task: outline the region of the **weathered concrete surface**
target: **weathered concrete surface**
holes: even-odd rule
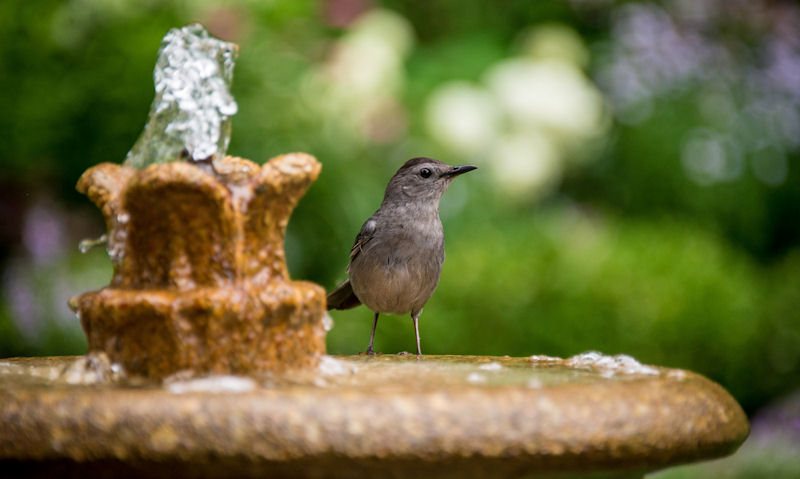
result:
[[[435,356],[381,356],[373,357],[324,357],[318,370],[284,376],[269,375],[225,383],[226,378],[211,379],[197,390],[197,382],[168,379],[162,387],[105,378],[94,385],[69,385],[75,379],[60,373],[74,358],[0,359],[0,454],[5,470],[31,474],[134,476],[277,477],[413,477],[640,477],[644,472],[676,464],[722,456],[733,452],[749,433],[747,419],[734,399],[718,385],[692,372],[659,368],[626,371],[554,359]]]
[[[119,362],[130,372],[158,379],[184,369],[202,373],[246,373],[315,367],[325,351],[324,335],[325,292],[319,285],[289,280],[283,247],[285,228],[293,208],[320,172],[321,165],[310,155],[299,153],[277,156],[262,166],[241,158],[228,157],[215,161],[213,172],[183,161],[149,166],[141,171],[107,162],[86,170],[78,182],[78,191],[87,194],[104,214],[108,231],[108,246],[115,272],[108,287],[73,298],[69,304],[79,315],[92,352],[104,352],[113,362]]]

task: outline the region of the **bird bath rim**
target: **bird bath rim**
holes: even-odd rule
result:
[[[176,464],[186,467],[209,466],[198,473],[209,476],[221,462],[238,474],[291,474],[305,476],[357,477],[352,471],[398,475],[403,469],[442,477],[456,469],[460,475],[511,477],[525,473],[566,474],[615,470],[636,475],[671,465],[726,455],[734,451],[750,432],[746,417],[734,399],[719,385],[693,372],[649,367],[642,372],[632,373],[589,364],[568,366],[565,359],[536,357],[422,356],[381,355],[377,356],[325,356],[318,371],[281,378],[275,375],[255,376],[236,384],[220,376],[201,379],[170,379],[163,385],[66,385],[46,370],[71,364],[77,358],[0,359],[0,422],[10,426],[0,430],[0,459],[31,461],[73,461],[96,465],[110,460],[122,468]],[[37,378],[26,386],[19,386],[25,367]],[[206,389],[194,387],[206,380]]]

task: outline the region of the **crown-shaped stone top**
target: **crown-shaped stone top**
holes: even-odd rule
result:
[[[319,174],[321,166],[312,156],[300,152],[277,156],[262,166],[248,160],[229,156],[215,162],[213,175],[192,163],[178,162],[150,166],[141,170],[109,163],[102,163],[86,171],[78,181],[78,190],[86,194],[102,210],[108,229],[108,250],[115,267],[111,287],[130,289],[170,289],[185,290],[246,281],[263,285],[272,280],[289,280],[283,247],[285,230],[290,214],[310,184]]]

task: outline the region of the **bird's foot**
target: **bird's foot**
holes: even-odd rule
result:
[[[410,355],[410,353],[406,351],[400,351],[402,352],[398,352],[397,355],[406,356]]]
[[[376,354],[382,354],[380,353],[376,353],[372,347],[371,346],[367,348],[367,350],[362,354],[365,354],[371,356],[372,356]]]

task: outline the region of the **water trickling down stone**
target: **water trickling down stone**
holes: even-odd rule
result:
[[[107,243],[107,236],[108,235],[104,234],[97,238],[86,238],[80,241],[78,246],[81,253],[85,254],[89,252],[93,248],[96,246]]]
[[[179,29],[171,29],[162,41],[154,71],[155,95],[144,130],[126,157],[125,165],[140,169],[155,163],[163,163],[190,158],[196,162],[225,156],[230,137],[230,119],[237,111],[237,105],[229,90],[232,81],[234,65],[238,50],[237,45],[214,38],[200,24],[192,24]]]

